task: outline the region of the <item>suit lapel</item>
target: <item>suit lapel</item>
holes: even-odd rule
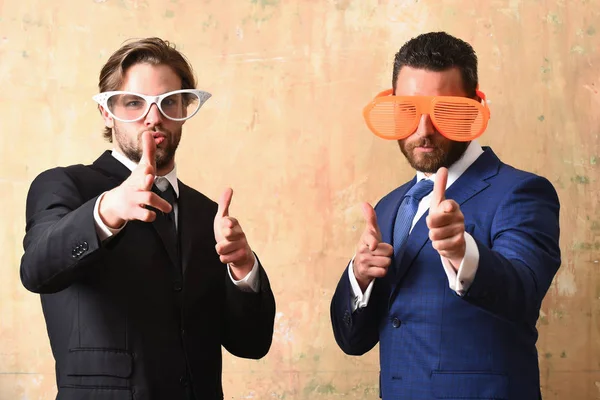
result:
[[[101,172],[110,179],[114,181],[117,185],[121,184],[124,180],[128,178],[131,172],[128,168],[115,158],[112,155],[110,150],[106,150],[92,165],[95,169]]]
[[[377,217],[382,237],[383,242],[391,244],[393,243],[393,230],[396,217],[398,210],[404,196],[416,183],[416,177],[410,181],[393,191],[390,195],[392,197],[390,203],[387,207],[377,207]],[[394,258],[393,263],[393,267],[388,269],[388,278],[393,282],[398,282],[399,278],[398,271],[398,263]]]
[[[500,161],[494,153],[488,147],[484,147],[484,152],[446,191],[446,198],[455,200],[460,206],[489,186],[486,180],[498,173]],[[429,230],[426,224],[426,220],[429,210],[427,210],[418,221],[408,237],[405,251],[401,260],[394,260],[397,273],[393,280],[394,286],[397,285],[407,272],[422,249],[429,240]],[[395,211],[396,213],[403,195],[413,185],[409,185],[397,200],[397,205],[395,205]],[[392,216],[391,222],[395,220],[395,212]],[[390,228],[390,233],[393,228],[393,222]]]
[[[201,265],[204,264],[198,257],[207,257],[211,254],[216,254],[215,247],[216,244],[213,229],[213,223],[217,208],[215,204],[211,202],[213,209],[202,202],[203,197],[179,180],[179,196],[178,203],[179,207],[178,224],[178,229],[182,270],[186,274],[187,267],[193,263]],[[205,202],[210,202],[207,198]]]

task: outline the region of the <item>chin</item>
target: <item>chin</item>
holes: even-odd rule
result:
[[[431,157],[420,157],[418,158],[414,158],[410,164],[418,171],[425,173],[435,173],[440,168],[436,165],[440,164],[438,159],[435,158],[429,159]]]

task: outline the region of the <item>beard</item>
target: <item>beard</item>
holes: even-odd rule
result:
[[[398,140],[399,147],[409,163],[415,170],[425,173],[436,173],[439,168],[444,167],[448,168],[462,157],[470,142],[459,142],[449,140],[438,133],[436,135],[420,138],[409,143],[406,139]],[[434,149],[428,153],[416,153],[416,147],[429,147]]]
[[[174,158],[177,149],[180,142],[182,131],[181,125],[177,130],[173,132],[159,127],[154,127],[150,132],[159,132],[164,135],[164,140],[156,148],[155,156],[156,168],[159,170],[170,164]],[[122,132],[120,128],[114,125],[114,136],[124,155],[135,163],[139,163],[142,156],[142,152],[141,137],[143,132],[148,131],[148,129],[144,129],[137,134],[135,142],[124,132]]]

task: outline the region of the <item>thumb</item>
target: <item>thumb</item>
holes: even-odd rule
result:
[[[142,133],[142,154],[140,162],[152,167],[153,171],[156,171],[156,157],[155,159],[156,145],[152,134],[149,130]]]
[[[445,200],[445,192],[447,183],[448,175],[448,171],[446,167],[441,167],[436,174],[430,208],[434,210],[438,208],[441,203]]]
[[[218,204],[217,217],[225,217],[229,216],[229,207],[232,199],[233,191],[231,188],[227,188],[223,193]]]
[[[366,223],[366,229],[372,230],[378,234],[380,233],[376,214],[372,206],[368,203],[363,203],[362,208],[363,215]]]

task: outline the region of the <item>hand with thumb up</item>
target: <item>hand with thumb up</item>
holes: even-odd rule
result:
[[[382,242],[381,233],[377,221],[377,216],[372,206],[368,203],[364,203],[362,208],[365,221],[365,228],[360,238],[355,257],[353,261],[353,271],[359,285],[364,292],[372,280],[376,278],[381,278],[385,276],[391,263],[391,259],[393,254],[393,248],[390,244]]]
[[[229,216],[229,207],[231,203],[233,192],[232,188],[227,188],[222,195],[218,205],[218,209],[214,221],[214,231],[216,243],[216,250],[220,257],[220,261],[225,264],[229,264],[233,278],[237,280],[243,279],[253,268],[255,261],[255,257],[248,243],[245,235],[237,219]]]
[[[451,263],[456,271],[462,262],[466,251],[464,216],[460,209],[460,206],[454,200],[445,198],[445,193],[448,176],[448,170],[443,167],[437,171],[428,215],[426,220],[429,231],[429,237],[432,242],[432,246],[436,249],[441,256],[447,258]]]

